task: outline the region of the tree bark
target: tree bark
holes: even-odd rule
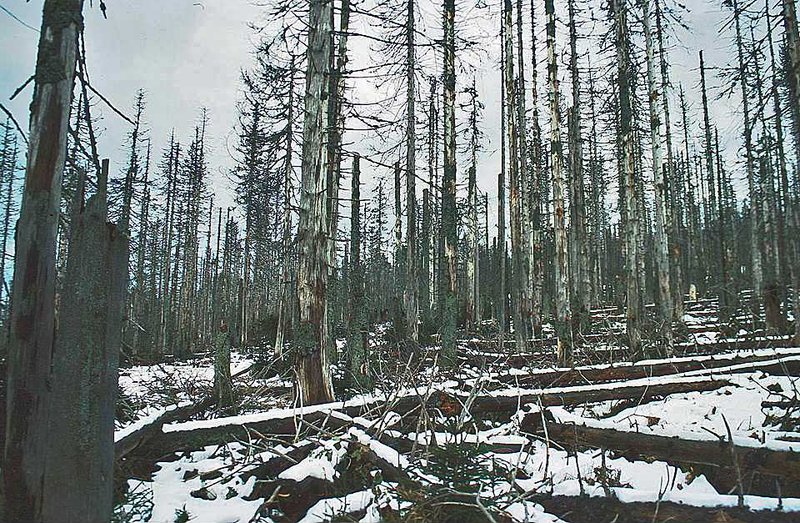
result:
[[[25,182],[16,236],[14,280],[9,323],[9,344],[7,386],[7,420],[4,463],[5,507],[7,521],[43,521],[44,485],[45,471],[48,464],[48,381],[50,377],[55,331],[55,254],[62,179],[78,49],[78,35],[83,25],[83,0],[46,0],[44,4],[31,109],[29,145]]]
[[[407,0],[406,35],[406,156],[406,186],[407,190],[406,205],[407,218],[406,235],[406,278],[403,298],[406,317],[406,325],[410,342],[415,346],[419,339],[419,316],[418,301],[419,283],[417,265],[417,214],[416,191],[416,120],[415,116],[416,86],[415,69],[416,65],[415,50],[415,0]]]
[[[635,142],[632,113],[630,44],[628,39],[627,10],[624,0],[612,0],[612,11],[615,27],[615,42],[617,58],[617,79],[619,98],[619,124],[622,161],[622,177],[624,189],[624,203],[625,211],[624,230],[626,297],[626,321],[629,349],[634,360],[641,358],[641,333],[640,328],[642,299],[638,273],[639,263],[639,210],[637,193],[638,189],[635,168]]]
[[[107,221],[106,185],[108,173],[108,160],[104,160],[97,192],[72,223],[69,253],[62,293],[58,327],[52,364],[50,410],[42,521],[106,522],[112,511],[112,483],[114,455],[114,425],[117,391],[118,365],[121,342],[125,297],[128,281],[128,237]]]
[[[442,287],[444,294],[441,301],[442,321],[442,342],[446,362],[451,363],[455,362],[457,311],[457,276],[458,254],[456,191],[456,144],[455,111],[456,80],[455,69],[455,0],[444,0],[444,14],[443,18],[444,28],[444,72],[443,77],[444,89],[443,102],[444,142],[442,212],[442,236],[444,241],[445,283]]]
[[[655,61],[653,36],[650,23],[650,0],[641,0],[642,16],[646,41],[648,94],[648,98],[655,198],[654,236],[658,284],[658,318],[660,325],[659,330],[667,353],[672,351],[672,325],[673,309],[670,272],[668,224],[668,205],[664,175],[660,112],[660,100],[661,94],[655,79]]]
[[[334,397],[327,357],[328,338],[327,317],[327,261],[328,233],[326,203],[327,192],[325,154],[327,105],[329,98],[330,53],[331,39],[331,0],[311,0],[309,14],[304,128],[300,208],[300,218],[298,227],[299,247],[298,287],[299,323],[295,337],[296,353],[295,369],[297,373],[298,401],[304,405],[328,402]]]
[[[564,195],[564,181],[562,163],[561,123],[556,48],[556,20],[553,0],[545,0],[545,8],[547,20],[547,36],[550,113],[551,132],[550,143],[551,164],[553,187],[553,204],[554,208],[553,221],[556,253],[555,274],[556,313],[555,324],[558,341],[558,364],[562,367],[571,367],[573,362],[571,311],[569,299],[570,279],[567,248],[568,237],[565,224]]]

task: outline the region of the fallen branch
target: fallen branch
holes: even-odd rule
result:
[[[729,440],[696,440],[589,426],[573,423],[563,423],[551,420],[547,424],[548,438],[568,448],[580,447],[605,448],[629,459],[651,461],[655,459],[675,465],[696,465],[720,469],[718,476],[728,482],[737,478],[731,456],[737,456],[741,475],[751,477],[755,474],[765,475],[780,479],[785,483],[782,489],[797,492],[800,485],[800,453],[784,450],[736,445],[732,446]],[[531,434],[541,433],[541,414],[537,412],[526,415],[520,423],[520,431]],[[770,485],[774,487],[774,482],[770,481]]]

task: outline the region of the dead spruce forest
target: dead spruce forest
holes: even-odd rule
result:
[[[229,151],[234,167],[223,172],[234,202],[225,203],[209,152],[213,116],[200,107],[194,133],[158,136],[147,122],[172,116],[148,112],[148,93],[131,85],[127,101],[106,95],[85,44],[94,24],[114,24],[114,1],[44,0],[34,74],[6,97],[31,97],[29,116],[7,108],[0,126],[0,319],[3,325],[2,507],[6,522],[286,522],[290,521],[785,522],[800,520],[800,42],[795,0],[501,0],[268,0],[257,3],[262,17],[251,22],[252,56],[242,64]],[[691,10],[716,13],[713,59],[681,42]],[[100,110],[127,129],[125,142],[102,148]],[[22,22],[5,1],[0,25]],[[687,63],[680,78],[671,59]],[[488,122],[499,122],[499,133],[486,133]],[[487,97],[486,77],[497,81]]]

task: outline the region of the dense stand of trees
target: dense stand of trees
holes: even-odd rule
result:
[[[59,501],[77,513],[85,508],[79,494],[66,488],[57,501],[43,501],[43,492],[61,480],[68,464],[45,468],[55,436],[73,465],[80,455],[64,450],[89,430],[110,434],[116,361],[147,362],[214,350],[216,400],[229,411],[236,409],[230,386],[230,349],[238,346],[294,365],[299,403],[330,402],[342,389],[330,370],[335,362],[343,372],[345,390],[369,388],[375,376],[369,332],[378,323],[389,323],[401,359],[416,358],[421,345],[441,345],[440,364],[456,365],[459,332],[484,335],[523,352],[553,324],[560,366],[572,366],[573,352],[593,331],[589,308],[614,305],[625,310],[624,343],[633,359],[669,352],[682,334],[685,296],[718,297],[720,329],[729,333],[745,328],[800,337],[800,300],[795,299],[800,288],[800,39],[794,0],[719,3],[729,20],[720,31],[731,43],[729,63],[709,64],[700,49],[690,84],[670,83],[670,36],[682,9],[668,0],[614,0],[589,6],[574,0],[505,0],[491,7],[447,0],[440,6],[413,0],[379,0],[372,10],[345,0],[277,1],[269,7],[251,65],[243,69],[232,154],[234,167],[226,173],[235,193],[235,206],[223,208],[215,197],[208,138],[213,116],[202,110],[191,136],[153,137],[148,129],[147,93],[135,95],[123,171],[110,176],[99,155],[92,109],[100,101],[90,92],[79,23],[83,1],[45,1],[42,35],[34,85],[24,189],[18,183],[27,151],[10,121],[0,125],[0,275],[0,316],[9,335],[2,345],[8,367],[8,420],[4,463],[7,509],[20,520],[47,521]],[[735,145],[722,149],[713,106],[726,96],[737,103]],[[500,73],[500,104],[489,107],[477,88],[478,62]],[[85,469],[96,477],[108,472],[110,440],[96,440],[98,460]],[[483,126],[488,114],[501,117],[500,143],[488,144]],[[481,172],[481,154],[499,147],[500,172]],[[377,58],[360,63],[354,48],[368,44]],[[105,370],[85,381],[71,379],[94,366]],[[85,413],[85,424],[62,419],[72,409]],[[442,11],[436,24],[421,14],[434,8]],[[107,499],[106,485],[94,482],[94,495]],[[106,512],[110,497],[92,512]],[[290,15],[302,9],[302,23]]]

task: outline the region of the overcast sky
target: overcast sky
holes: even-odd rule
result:
[[[228,151],[233,142],[232,131],[235,120],[235,104],[239,95],[239,71],[249,64],[253,35],[247,24],[260,18],[263,8],[245,0],[107,0],[109,19],[103,20],[95,0],[93,9],[86,0],[86,35],[89,70],[93,86],[129,115],[135,93],[140,87],[147,92],[147,121],[156,152],[164,146],[173,127],[180,138],[187,142],[202,106],[210,110],[209,163],[213,172],[212,184],[221,198],[216,201],[225,205],[230,202],[230,184],[221,173],[231,170],[232,161]],[[709,67],[723,65],[730,57],[727,37],[718,37],[717,30],[724,17],[718,1],[688,0],[684,19],[692,30],[676,32],[681,43],[670,49],[672,81],[684,85],[690,100],[696,103],[699,99],[698,89],[697,50],[704,47]],[[38,34],[0,9],[0,96],[22,124],[27,127],[27,109],[31,95],[30,88],[9,104],[8,96],[33,73]],[[493,61],[477,65],[477,83],[481,97],[486,105],[484,122],[489,148],[481,157],[479,168],[479,185],[495,199],[496,175],[499,168],[499,71]],[[124,143],[128,125],[105,106],[99,104],[95,113],[101,117],[105,131],[100,141],[101,155],[112,158],[112,168],[119,171],[125,159]],[[738,100],[715,102],[711,113],[720,127],[721,139],[731,160],[739,140]],[[38,28],[41,21],[42,0],[0,0],[0,4],[26,24]],[[363,41],[351,40],[356,56],[351,59],[351,65],[369,53],[369,45]],[[439,13],[434,11],[424,15],[432,33],[438,31]],[[544,26],[542,22],[537,28],[540,46],[539,59],[544,60]],[[540,86],[544,86],[544,64],[540,64]],[[486,46],[490,55],[496,51],[496,41]],[[487,31],[496,30],[494,21],[485,24]],[[597,43],[588,40],[582,45],[589,50]],[[719,82],[711,77],[708,82],[715,87]],[[544,2],[536,1],[541,15]],[[459,15],[468,9],[463,1]],[[560,25],[558,31],[564,36],[566,28]],[[467,170],[460,165],[459,178]],[[459,82],[469,81],[461,76]]]

